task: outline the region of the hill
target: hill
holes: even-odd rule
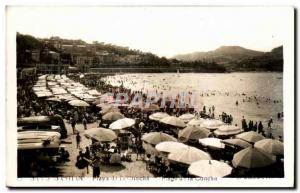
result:
[[[220,63],[227,63],[247,58],[258,56],[263,54],[263,52],[251,50],[238,46],[222,46],[217,49],[212,51],[204,52],[196,52],[187,54],[179,55],[174,56],[173,58],[183,61],[190,61],[203,60],[212,61]]]
[[[245,71],[283,71],[283,46],[281,46],[271,50],[271,52],[267,52],[262,55],[257,56],[255,57],[244,59],[239,61],[234,65],[232,66],[234,70]]]
[[[172,58],[182,61],[203,61],[214,62],[225,67],[227,71],[283,71],[283,46],[278,47],[271,50],[271,52],[262,52],[248,49],[238,46],[222,46],[216,50],[205,52],[196,52],[188,54],[177,55]]]

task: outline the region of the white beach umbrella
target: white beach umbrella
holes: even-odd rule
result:
[[[225,147],[225,146],[222,142],[221,144],[221,139],[215,138],[201,138],[203,139],[199,139],[199,143],[203,145],[204,146],[205,146],[216,149],[224,149]]]
[[[263,139],[265,139],[265,137],[261,135],[256,132],[252,131],[248,131],[250,132],[246,132],[236,135],[236,138],[242,139],[248,142],[254,143]]]
[[[254,147],[261,149],[271,154],[276,155],[283,155],[284,153],[284,147],[283,143],[278,140],[272,139],[262,139],[254,144]]]
[[[70,105],[78,107],[86,107],[90,105],[84,101],[80,100],[72,100],[68,102]]]
[[[161,142],[168,141],[175,141],[176,143],[177,139],[172,136],[162,132],[151,132],[146,134],[145,133],[142,137],[142,140],[150,144],[155,145]]]
[[[215,160],[201,160],[191,164],[188,169],[189,174],[200,177],[222,177],[227,176],[231,174],[233,168],[226,163]]]
[[[163,152],[170,153],[178,151],[181,149],[187,148],[187,144],[186,146],[185,144],[173,141],[166,141],[158,143],[155,147],[158,151]]]
[[[184,114],[178,117],[180,119],[186,123],[192,120],[195,116],[195,115],[189,113],[185,113],[187,114]]]
[[[225,123],[219,120],[215,119],[207,119],[201,124],[201,128],[202,127],[212,130],[215,130],[219,128],[221,126],[225,124]]]
[[[168,116],[170,117],[166,117],[160,120],[160,122],[164,123],[165,124],[177,127],[184,127],[186,126],[184,122],[180,119],[176,117],[172,116]]]
[[[106,113],[105,115],[103,115],[102,119],[108,121],[115,121],[126,117],[121,113],[119,112],[110,112]]]
[[[207,138],[211,133],[208,129],[202,128],[195,126],[188,126],[182,130],[179,131],[178,136],[179,141],[183,142],[187,142],[189,140],[197,140],[203,138]]]
[[[226,136],[235,135],[243,132],[244,131],[240,128],[234,125],[223,125],[221,126],[216,130],[213,132],[218,136]]]
[[[167,158],[171,161],[175,162],[189,165],[193,163],[194,162],[202,160],[210,160],[211,158],[209,154],[201,150],[194,147],[188,146],[187,147],[183,149],[179,149],[178,151],[170,153]]]
[[[117,136],[112,130],[103,128],[92,128],[85,131],[84,134],[87,138],[90,138],[96,140],[100,142],[109,142],[114,140],[118,137]]]
[[[149,117],[149,119],[153,120],[158,121],[166,117],[167,117],[171,116],[166,113],[162,112],[158,112],[151,114]]]
[[[123,118],[121,119],[120,119],[116,121],[111,124],[110,124],[109,128],[113,130],[119,130],[131,127],[135,124],[135,120],[133,119],[127,118]]]
[[[196,120],[195,118],[191,120],[186,124],[189,126],[199,126],[200,128],[201,124],[206,120],[202,118],[197,118]]]
[[[275,157],[270,154],[263,151],[254,147],[251,146],[247,148],[240,151],[235,154],[234,155],[232,162],[233,166],[236,167],[241,167],[251,169],[256,168],[260,168],[265,167],[274,163],[275,163]]]
[[[242,148],[246,148],[251,146],[252,145],[248,142],[241,139],[236,138],[234,139],[230,139],[222,140],[221,143],[225,143],[223,144],[231,146],[236,146]]]

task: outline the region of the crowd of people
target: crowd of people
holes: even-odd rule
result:
[[[92,166],[93,170],[93,177],[100,177],[100,169],[101,161],[105,160],[110,163],[118,163],[122,160],[130,160],[130,156],[126,155],[128,151],[134,153],[139,157],[147,161],[147,167],[152,171],[156,173],[160,176],[170,176],[176,174],[175,168],[168,164],[162,159],[156,156],[152,156],[144,151],[142,139],[142,134],[154,131],[162,131],[168,133],[177,137],[177,133],[172,132],[173,130],[166,131],[164,127],[159,122],[150,120],[149,116],[152,112],[146,112],[139,108],[120,106],[120,111],[124,116],[135,120],[135,124],[130,130],[130,132],[126,138],[129,142],[124,146],[122,143],[122,137],[119,136],[115,144],[103,144],[92,141],[91,147],[85,147],[85,152],[81,148],[81,136],[76,128],[78,124],[82,124],[86,131],[88,123],[99,122],[99,126],[107,128],[110,124],[103,120],[99,107],[92,103],[91,106],[83,109],[71,106],[65,101],[59,102],[48,101],[42,98],[37,98],[31,88],[35,82],[35,77],[27,79],[18,85],[18,117],[22,117],[42,115],[47,115],[49,116],[57,114],[61,116],[71,124],[73,133],[76,135],[76,147],[79,151],[76,162],[76,166],[83,172],[88,172],[88,165]],[[109,85],[101,81],[101,75],[95,74],[93,76],[82,79],[77,76],[69,76],[74,80],[83,83],[87,86],[95,89],[102,93],[110,92],[114,94],[113,99],[117,98],[118,93],[127,93],[129,97],[128,102],[129,104],[137,94],[141,95],[145,103],[148,95],[141,91],[134,91],[122,87],[117,87]],[[179,116],[186,113],[190,113],[202,118],[215,118],[215,106],[207,107],[204,105],[202,111],[197,111],[188,105],[183,108],[171,108],[171,103],[165,103],[167,104],[158,111],[162,111],[172,116]],[[245,131],[254,131],[260,133],[265,136],[265,131],[261,121],[255,123],[251,119],[248,124],[246,120],[243,116],[242,123],[242,129]],[[233,115],[223,112],[220,116],[220,120],[227,124],[233,124]],[[272,118],[268,123],[268,129],[272,128]],[[110,152],[109,156],[103,154],[103,152]],[[270,132],[268,137],[272,137]],[[280,116],[283,117],[283,112]],[[160,165],[159,167],[154,167]]]

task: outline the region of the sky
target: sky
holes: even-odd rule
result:
[[[210,51],[222,46],[236,45],[251,49],[262,51],[269,51],[273,48],[283,44],[284,40],[287,35],[283,26],[288,18],[287,12],[292,10],[278,7],[177,7],[78,7],[20,7],[7,7],[7,26],[16,31],[24,34],[28,34],[42,38],[48,38],[52,36],[57,36],[68,39],[81,39],[89,43],[93,41],[103,42],[123,46],[127,46],[133,49],[138,49],[145,52],[151,52],[159,56],[171,57],[178,54],[183,54],[198,51]]]

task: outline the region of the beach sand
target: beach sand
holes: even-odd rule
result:
[[[108,165],[106,164],[101,166],[100,171],[101,169],[100,177],[153,177],[153,174],[146,170],[146,163],[140,160],[136,160],[136,154],[132,154],[132,162],[128,162],[122,161],[122,165],[116,166]],[[79,177],[84,175],[86,177],[92,177],[92,169],[93,168],[89,167],[89,172],[87,175],[86,169],[81,170],[75,167],[76,159],[79,151],[76,147],[76,140],[75,135],[72,134],[72,129],[70,124],[65,121],[65,123],[68,133],[68,138],[64,139],[68,143],[64,143],[66,149],[70,154],[70,161],[62,163],[58,167],[60,172],[59,176],[68,177]],[[83,149],[91,144],[91,140],[86,138],[83,134],[84,132],[84,128],[82,124],[76,124],[76,128],[79,132],[81,136],[81,142],[80,147]],[[97,122],[86,125],[88,129],[99,126]]]

